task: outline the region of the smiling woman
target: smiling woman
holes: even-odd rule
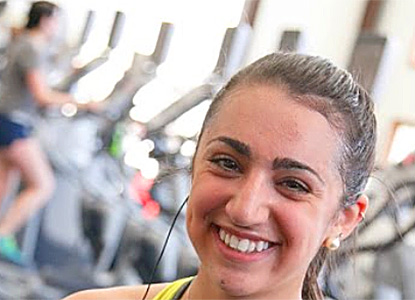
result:
[[[262,58],[236,74],[214,99],[206,117],[193,163],[192,184],[187,211],[187,230],[201,262],[197,276],[171,284],[153,285],[145,299],[323,299],[316,278],[329,252],[339,247],[340,241],[348,237],[363,217],[368,205],[368,199],[362,193],[373,167],[376,135],[376,123],[371,99],[349,74],[322,58],[295,54],[275,53]],[[133,288],[119,288],[78,293],[68,299],[128,298],[139,299],[144,296],[145,286]],[[164,294],[170,290],[182,292],[174,297]]]

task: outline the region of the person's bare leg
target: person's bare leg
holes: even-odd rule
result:
[[[3,206],[2,201],[8,196],[11,191],[11,189],[13,186],[13,180],[17,180],[18,176],[16,176],[17,170],[15,170],[12,166],[7,160],[5,156],[5,148],[1,148],[3,149],[0,149],[0,212],[2,208],[3,210],[2,204]]]
[[[4,149],[0,149],[0,208],[2,202],[1,202],[5,197],[7,193],[9,191],[10,183],[9,185],[10,179],[10,175],[11,167],[9,163],[7,161],[4,156]]]
[[[16,198],[0,222],[0,236],[13,234],[23,226],[29,218],[49,200],[54,188],[54,180],[53,173],[49,165],[45,156],[36,140],[30,138],[15,141],[7,150],[5,157],[10,164],[20,172],[25,188]]]

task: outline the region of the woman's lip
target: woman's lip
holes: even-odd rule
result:
[[[222,229],[226,232],[236,236],[243,239],[248,239],[255,242],[262,241],[267,242],[273,245],[277,244],[281,244],[278,242],[269,240],[269,239],[261,237],[257,235],[249,233],[239,231],[226,226],[216,225],[218,224],[213,224],[213,226],[218,232],[220,228],[221,229]]]
[[[227,260],[232,261],[238,263],[245,262],[243,263],[248,263],[261,261],[272,255],[273,251],[279,246],[273,246],[267,249],[260,252],[252,252],[250,253],[240,252],[234,249],[232,249],[228,246],[220,239],[219,234],[218,228],[212,225],[211,229],[212,235],[218,250]]]

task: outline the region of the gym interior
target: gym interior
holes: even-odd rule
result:
[[[170,281],[196,274],[199,261],[186,234],[185,210],[181,209],[190,187],[190,168],[202,122],[214,95],[227,80],[242,67],[262,56],[275,51],[304,53],[326,57],[353,74],[374,99],[378,126],[376,169],[365,190],[371,201],[365,220],[360,225],[352,259],[339,258],[336,268],[320,278],[327,299],[415,299],[415,103],[412,99],[415,93],[415,0],[199,0],[139,0],[135,1],[53,0],[59,7],[59,31],[50,46],[53,67],[47,75],[47,81],[54,89],[71,94],[80,106],[71,103],[41,109],[35,132],[55,176],[55,190],[44,207],[34,213],[27,222],[15,235],[24,263],[20,264],[0,258],[0,299],[59,299],[73,292],[85,289]],[[3,83],[8,60],[7,47],[25,24],[31,0],[8,0],[1,2],[0,29],[0,89],[4,88]],[[11,188],[0,203],[0,220],[23,186],[17,173]],[[98,109],[81,110],[84,103]]]

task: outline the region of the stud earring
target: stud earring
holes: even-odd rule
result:
[[[361,221],[365,220],[365,213],[363,212],[359,212],[359,216],[361,217]]]
[[[340,234],[335,238],[327,238],[324,244],[325,247],[330,250],[333,251],[337,250],[340,246],[340,238],[342,234]]]

